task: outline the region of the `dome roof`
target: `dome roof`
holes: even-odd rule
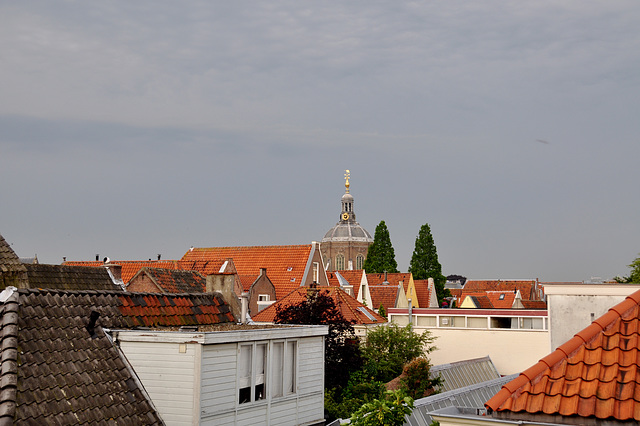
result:
[[[327,232],[321,242],[340,241],[348,241],[373,242],[373,239],[369,233],[357,222],[353,221],[341,222],[337,224]]]

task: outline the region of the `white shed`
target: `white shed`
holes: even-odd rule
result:
[[[324,424],[324,337],[328,332],[328,326],[285,326],[262,328],[250,328],[240,326],[222,331],[200,332],[140,330],[113,330],[112,335],[138,376],[160,415],[167,425],[307,425]]]

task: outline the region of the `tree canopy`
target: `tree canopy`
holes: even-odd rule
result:
[[[384,220],[382,220],[375,229],[374,239],[373,243],[369,246],[364,266],[367,273],[378,273],[389,272],[393,273],[398,272],[394,249],[391,242],[390,235]]]
[[[442,267],[438,260],[438,256],[436,246],[428,223],[425,223],[420,229],[415,241],[414,249],[409,266],[408,271],[412,273],[414,279],[421,280],[433,278],[436,289],[439,304],[441,304],[443,299],[451,293],[445,288],[446,278],[442,273]]]
[[[379,326],[368,332],[366,340],[362,346],[362,352],[366,363],[365,367],[374,379],[384,382],[388,382],[397,377],[402,373],[404,365],[415,358],[424,357],[437,348],[433,344],[435,338],[427,329],[421,334],[414,332],[410,324],[402,327],[394,323]]]
[[[361,367],[362,361],[359,345],[359,341],[355,333],[352,323],[346,320],[342,314],[327,290],[322,290],[311,288],[307,291],[307,298],[298,304],[283,306],[277,306],[274,323],[289,324],[300,324],[329,325],[329,333],[325,340],[325,383],[327,388],[345,385],[349,378],[349,372],[354,371]]]
[[[632,263],[627,266],[631,268],[629,276],[625,277],[615,277],[615,280],[622,283],[640,283],[640,256],[636,257]]]

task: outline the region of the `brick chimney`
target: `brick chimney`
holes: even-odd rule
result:
[[[234,275],[230,274],[211,274],[206,276],[206,292],[211,293],[216,292],[220,293],[225,301],[229,306],[233,315],[237,322],[242,322],[242,307],[239,299],[234,290],[235,280]]]

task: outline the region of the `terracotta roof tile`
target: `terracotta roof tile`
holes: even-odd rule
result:
[[[158,287],[161,292],[170,293],[202,293],[206,291],[206,277],[196,271],[190,270],[179,270],[155,268],[144,267],[130,280],[130,284],[138,277],[145,275]]]
[[[429,287],[429,280],[427,279],[425,280],[414,280],[414,285],[417,297],[418,306],[422,308],[427,308],[431,306],[431,298],[436,296],[431,291]]]
[[[177,261],[174,260],[148,261],[118,260],[120,261],[111,261],[110,263],[122,266],[122,279],[126,285],[132,277],[141,269],[145,267],[169,269],[178,269]],[[63,265],[70,266],[104,267],[105,263],[101,261],[68,261],[63,263]]]
[[[526,418],[519,413],[526,413],[530,419],[542,414],[603,419],[612,419],[620,421],[640,421],[640,350],[638,328],[640,320],[640,290],[613,308],[575,336],[511,382],[485,404],[487,408],[501,418],[514,420]]]
[[[261,268],[266,268],[268,276],[276,290],[276,298],[280,299],[303,284],[302,282],[312,248],[312,244],[307,245],[259,246],[224,247],[196,248],[188,251],[180,261],[208,261],[218,259],[232,258],[239,275],[258,277]]]
[[[396,307],[400,290],[400,286],[396,285],[369,285],[369,291],[372,301],[373,306],[377,309],[381,306],[383,306],[385,310]]]
[[[319,287],[312,289],[305,287],[298,288],[283,298],[261,311],[252,318],[256,322],[270,323],[274,322],[278,306],[287,306],[299,304],[307,299],[308,292],[315,291],[326,292],[334,301],[345,319],[355,324],[380,324],[386,322],[386,318],[379,315],[359,302],[340,288],[329,286],[327,287]]]
[[[541,300],[541,289],[537,284],[536,280],[467,280],[463,289],[466,292],[480,292],[491,291],[512,292],[515,290],[519,290],[523,300]]]

